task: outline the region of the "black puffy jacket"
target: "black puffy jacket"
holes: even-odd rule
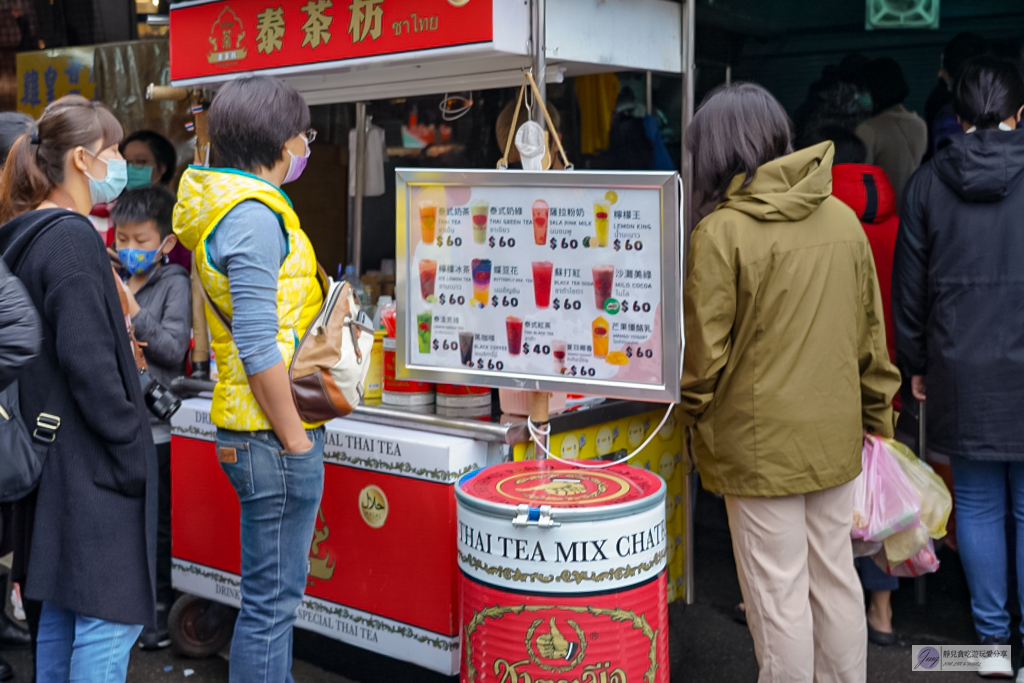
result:
[[[893,305],[898,363],[906,376],[925,375],[927,390],[929,448],[943,454],[975,460],[1024,461],[1024,132],[987,130],[956,136],[912,177],[906,189],[895,255],[893,279]]]
[[[38,314],[27,292],[19,279],[10,273],[6,266],[0,260],[0,391],[15,380],[21,368],[37,355],[42,339]]]

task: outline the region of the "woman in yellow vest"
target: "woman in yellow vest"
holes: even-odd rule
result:
[[[305,166],[313,138],[309,110],[300,93],[284,83],[270,77],[250,77],[229,82],[218,91],[207,113],[214,168],[189,167],[180,182],[173,229],[186,247],[193,250],[203,288],[230,323],[230,330],[206,307],[219,376],[213,399],[212,420],[218,428],[216,452],[241,502],[242,602],[230,652],[230,682],[290,682],[292,628],[305,587],[308,555],[323,484],[323,429],[321,424],[303,424],[293,402],[287,372],[294,350],[322,303],[315,254],[281,185],[297,179]]]

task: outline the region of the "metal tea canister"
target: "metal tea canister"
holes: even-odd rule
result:
[[[665,481],[647,470],[625,466],[597,469],[572,468],[545,461],[520,461],[491,466],[463,476],[456,486],[459,566],[461,570],[462,618],[461,682],[465,683],[667,683],[669,679],[666,557]]]

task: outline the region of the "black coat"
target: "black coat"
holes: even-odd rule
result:
[[[1024,132],[984,131],[956,136],[910,179],[906,191],[895,253],[892,296],[898,363],[906,376],[925,375],[927,389],[928,447],[940,453],[975,460],[1024,461],[1024,186]]]
[[[40,355],[19,377],[21,407],[26,423],[33,426],[45,403],[52,383],[65,382],[69,391],[56,440],[49,450],[38,489],[25,590],[29,599],[50,601],[81,614],[122,623],[148,624],[153,620],[155,599],[156,455],[110,260],[96,231],[85,217],[68,211],[55,209],[30,212],[0,227],[0,248],[7,263],[23,282],[42,317],[44,336]],[[35,243],[26,250],[30,240],[48,225]]]

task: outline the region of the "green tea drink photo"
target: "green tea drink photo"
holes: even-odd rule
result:
[[[417,315],[417,334],[419,353],[430,353],[431,349],[432,311],[426,311]]]

